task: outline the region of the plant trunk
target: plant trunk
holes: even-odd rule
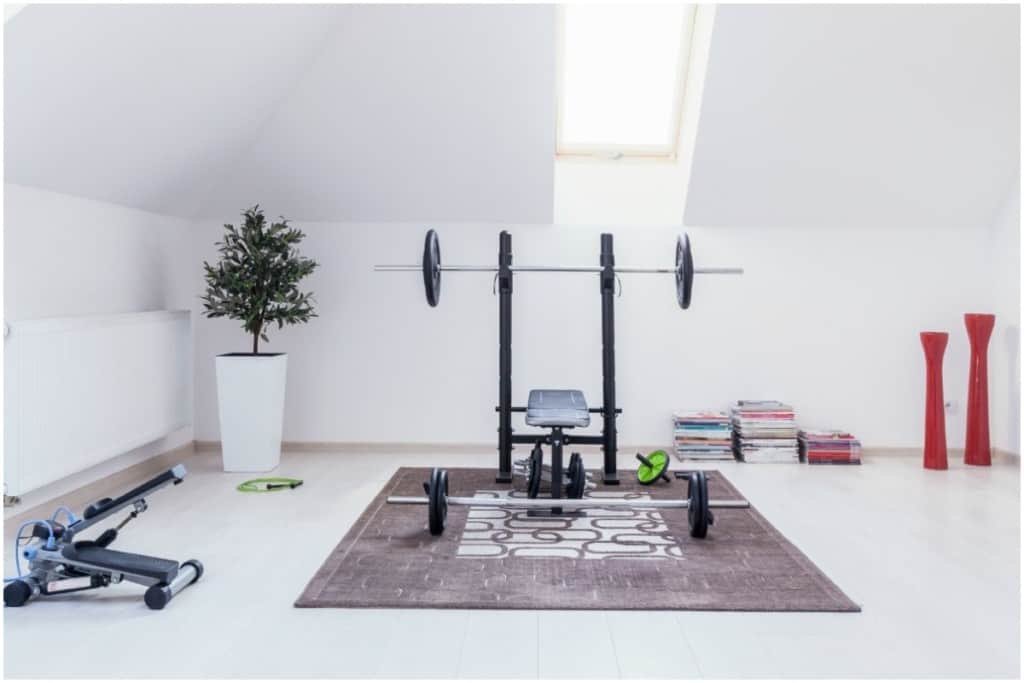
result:
[[[253,333],[253,351],[252,351],[254,355],[258,354],[259,332]]]

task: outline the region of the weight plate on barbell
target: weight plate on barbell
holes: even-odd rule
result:
[[[688,309],[691,301],[694,271],[692,253],[688,234],[684,234],[677,238],[675,275],[677,299],[679,305],[683,310]]]
[[[690,535],[695,538],[706,538],[711,516],[708,500],[707,481],[704,471],[695,471],[690,473],[688,496],[688,518]]]
[[[436,307],[439,301],[441,285],[441,258],[439,242],[439,238],[435,230],[429,229],[426,234],[423,253],[422,268],[426,297],[430,307]]]
[[[447,512],[448,478],[447,471],[443,469],[433,468],[428,486],[428,520],[430,533],[435,536],[441,535],[445,527]]]

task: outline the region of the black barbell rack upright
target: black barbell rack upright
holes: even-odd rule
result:
[[[511,398],[512,394],[511,383],[511,307],[513,287],[512,256],[512,244],[510,232],[500,231],[497,282],[499,304],[499,438],[499,466],[496,478],[496,483],[512,483],[512,436],[511,415],[512,411]]]
[[[603,233],[600,240],[601,244],[600,265],[602,269],[600,277],[600,285],[602,305],[602,365],[603,387],[603,443],[602,447],[604,456],[603,480],[606,485],[619,485],[617,473],[616,387],[615,382],[615,342],[614,301],[616,276],[613,243],[613,234]]]

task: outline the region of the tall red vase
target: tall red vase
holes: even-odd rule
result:
[[[942,370],[942,362],[948,339],[948,332],[921,332],[920,337],[926,360],[926,390],[924,456],[923,466],[928,469],[944,470],[948,468],[946,437],[944,415],[944,404]]]
[[[991,466],[988,404],[987,350],[995,322],[995,316],[990,314],[968,314],[963,315],[970,343],[970,365],[968,389],[966,435],[964,461],[967,465]]]

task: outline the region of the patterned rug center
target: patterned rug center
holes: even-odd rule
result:
[[[527,557],[538,558],[613,559],[617,558],[662,560],[667,559],[683,559],[683,550],[679,541],[670,531],[660,512],[653,508],[586,509],[574,514],[554,517],[530,516],[527,510],[486,507],[470,507],[457,552],[458,557],[490,558]],[[644,493],[590,492],[587,498],[642,501],[651,499]],[[527,495],[523,492],[479,490],[474,496],[481,498],[522,498]]]

